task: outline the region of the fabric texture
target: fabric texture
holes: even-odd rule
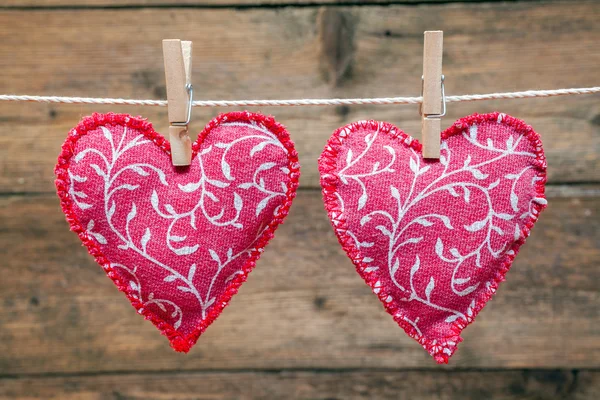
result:
[[[496,291],[546,203],[544,192],[546,177],[546,163],[539,135],[523,122],[502,113],[466,116],[442,133],[440,160],[427,160],[422,157],[420,143],[389,123],[363,120],[334,131],[319,160],[322,188],[326,209],[339,241],[363,278],[398,324],[440,363],[447,363],[461,339],[460,333],[474,318]]]
[[[188,352],[203,332],[218,316],[245,280],[277,228],[287,215],[298,186],[299,168],[297,154],[285,128],[269,117],[246,112],[222,114],[210,122],[193,145],[192,164],[188,167],[175,167],[171,164],[169,143],[147,121],[127,115],[97,114],[84,118],[69,134],[62,148],[55,171],[57,191],[67,220],[92,255],[140,314],[151,320],[168,339],[175,350]]]

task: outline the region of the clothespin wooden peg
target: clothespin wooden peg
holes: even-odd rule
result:
[[[441,135],[441,118],[446,114],[446,109],[444,87],[444,77],[442,73],[443,41],[443,31],[425,31],[424,36],[423,71],[422,82],[422,94],[423,100],[420,110],[422,118],[422,131],[423,157],[428,158],[439,159],[440,155]]]
[[[191,164],[192,147],[190,138],[188,134],[188,125],[190,121],[193,97],[193,91],[191,83],[191,64],[192,42],[175,39],[165,39],[163,43],[163,51],[168,104],[169,130],[169,138],[171,149],[172,163],[176,166],[186,166]]]

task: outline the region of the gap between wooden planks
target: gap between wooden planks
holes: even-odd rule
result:
[[[425,351],[396,325],[358,275],[337,242],[323,208],[320,192],[300,192],[287,219],[239,294],[188,355],[183,356],[172,351],[167,342],[150,323],[141,319],[81,246],[76,236],[68,230],[55,195],[0,197],[0,253],[4,254],[0,295],[0,375],[55,373],[84,373],[118,371],[180,370],[214,368],[220,369],[353,368],[437,368]],[[543,214],[495,298],[464,333],[465,339],[448,368],[599,368],[600,350],[597,325],[600,315],[600,294],[596,284],[600,279],[600,234],[596,228],[600,223],[600,197],[596,185],[581,196],[571,193],[571,197],[549,197],[549,207]]]
[[[164,75],[160,42],[165,37],[185,37],[195,41],[194,79],[197,99],[231,98],[344,97],[419,95],[422,66],[423,31],[435,25],[446,32],[444,64],[447,94],[595,85],[600,54],[595,38],[600,35],[600,2],[578,1],[568,3],[550,2],[490,4],[462,3],[447,5],[342,7],[328,8],[327,18],[312,8],[233,10],[169,9],[69,10],[53,13],[0,10],[0,44],[1,92],[165,99]],[[161,133],[167,131],[167,112],[153,108],[12,104],[0,108],[0,192],[53,192],[53,168],[62,141],[81,116],[95,112],[124,112],[147,117]],[[542,135],[549,164],[550,183],[600,182],[600,111],[596,95],[565,98],[515,100],[449,104],[449,114],[442,122],[442,128],[450,126],[455,119],[476,112],[502,111],[527,121]],[[288,128],[300,154],[302,166],[302,188],[318,188],[317,159],[332,131],[348,122],[370,118],[390,122],[419,138],[420,120],[416,106],[357,106],[330,108],[250,108],[272,114]],[[229,110],[194,110],[190,131],[193,137],[217,113]],[[323,48],[343,48],[335,58]],[[320,26],[324,17],[333,30],[325,32]],[[131,20],[144,20],[146,24],[131,24]],[[350,43],[341,47],[342,38]]]
[[[259,7],[312,6],[317,7],[322,5],[335,6],[339,3],[337,0],[321,0],[317,1],[307,0],[129,0],[125,1],[115,0],[87,0],[84,4],[70,0],[5,0],[2,7],[9,9],[13,8],[22,9],[22,8],[34,10],[42,9],[65,8],[90,9],[99,8],[127,8],[131,7],[142,8],[164,7],[175,8],[186,8],[193,7],[197,8],[250,7]],[[343,2],[358,5],[371,5],[410,4],[425,4],[448,3],[448,0],[350,0]],[[503,0],[486,0],[491,3]],[[536,1],[534,0],[520,0],[523,1]]]
[[[351,371],[261,371],[225,372],[170,372],[139,374],[108,374],[85,376],[28,377],[13,379],[0,379],[0,398],[19,400],[31,399],[94,400],[101,398],[127,399],[132,398],[155,399],[163,398],[178,399],[205,398],[216,399],[248,399],[252,398],[269,399],[299,398],[308,399],[377,399],[381,400],[402,398],[438,400],[442,390],[444,399],[476,400],[501,398],[505,400],[519,400],[525,398],[572,398],[580,400],[596,400],[600,389],[600,371],[576,370],[448,371],[393,371],[355,370]]]

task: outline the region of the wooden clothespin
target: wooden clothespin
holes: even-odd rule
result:
[[[191,164],[192,147],[190,138],[188,134],[188,125],[190,121],[193,97],[193,92],[191,82],[191,63],[192,41],[182,41],[178,39],[165,39],[163,43],[163,51],[168,105],[169,129],[169,138],[171,149],[172,162],[174,166],[186,166]]]
[[[444,77],[442,73],[443,43],[443,31],[425,31],[424,36],[423,69],[422,84],[422,93],[423,101],[421,105],[420,111],[422,118],[422,130],[423,158],[439,159],[440,155],[441,135],[441,118],[445,115],[446,111],[444,87]]]

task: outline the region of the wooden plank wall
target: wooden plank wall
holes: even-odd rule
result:
[[[84,115],[94,112],[125,112],[150,118],[159,132],[167,127],[166,108],[0,103],[0,399],[227,399],[231,398],[410,399],[599,399],[600,391],[600,96],[571,97],[451,104],[444,125],[473,112],[503,111],[528,121],[542,135],[549,164],[548,206],[497,296],[464,333],[465,339],[449,366],[437,366],[417,343],[403,334],[362,281],[339,246],[330,227],[319,196],[316,160],[332,130],[341,125],[364,117],[389,121],[419,138],[419,117],[415,106],[300,107],[251,109],[273,114],[288,127],[297,146],[303,168],[302,187],[290,215],[238,296],[188,355],[174,353],[152,325],[138,316],[68,230],[53,191],[53,165],[66,132]],[[0,93],[164,99],[165,91],[160,39],[174,37],[194,40],[194,80],[196,99],[417,96],[420,85],[423,30],[445,30],[444,67],[449,94],[591,86],[600,84],[600,3],[592,0],[503,2],[279,0],[90,0],[3,0],[0,5]],[[198,132],[211,117],[227,109],[195,109],[192,125]]]

